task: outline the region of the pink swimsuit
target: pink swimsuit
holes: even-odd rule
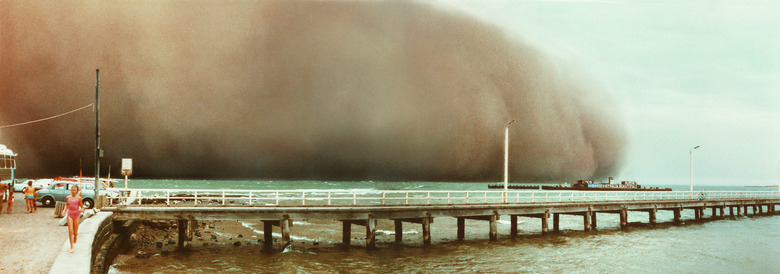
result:
[[[67,201],[68,212],[67,214],[70,218],[75,220],[76,218],[80,216],[79,205],[78,199],[74,199],[68,198]]]

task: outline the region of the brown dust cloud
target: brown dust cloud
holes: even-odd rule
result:
[[[597,82],[557,62],[509,31],[445,4],[428,2],[226,1],[18,1],[0,0],[0,125],[19,123],[59,114],[95,102],[95,69],[100,69],[101,146],[105,151],[101,174],[105,175],[109,164],[116,178],[122,158],[134,158],[134,178],[245,178],[335,180],[442,181],[503,181],[504,127],[510,120],[510,175],[513,181],[543,181],[600,178],[618,173],[627,141],[620,116],[612,110],[615,102]],[[18,153],[18,177],[74,176],[82,165],[85,173],[94,175],[95,113],[88,109],[58,118],[29,125],[0,129],[0,142]]]

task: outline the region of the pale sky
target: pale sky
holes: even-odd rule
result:
[[[620,105],[594,105],[593,108],[607,108],[624,118],[629,142],[624,167],[615,177],[619,180],[634,180],[642,184],[689,184],[689,150],[698,145],[702,146],[693,152],[693,184],[698,185],[777,185],[780,156],[780,15],[780,1],[751,1],[445,1],[503,27],[511,34],[539,47],[553,59],[591,74],[606,87]]]

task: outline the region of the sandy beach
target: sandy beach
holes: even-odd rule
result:
[[[57,256],[64,241],[67,241],[67,226],[58,226],[59,219],[54,217],[54,207],[39,207],[36,213],[26,214],[25,201],[22,193],[16,192],[14,196],[12,214],[7,214],[7,204],[3,204],[3,209],[0,215],[0,273],[44,273],[48,272]]]

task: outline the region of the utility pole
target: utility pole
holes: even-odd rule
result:
[[[95,173],[94,190],[95,194],[93,203],[95,208],[99,209],[102,205],[101,206],[99,197],[100,192],[99,190],[100,182],[99,180],[100,176],[100,159],[102,156],[102,152],[100,146],[100,118],[99,83],[99,69],[96,69],[95,101],[96,125],[95,153]]]

